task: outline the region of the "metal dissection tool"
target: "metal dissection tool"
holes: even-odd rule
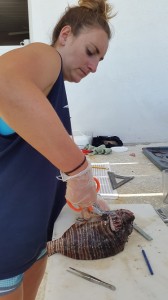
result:
[[[132,177],[118,175],[113,172],[109,172],[108,170],[107,174],[108,172],[109,179],[113,189],[117,189],[119,187],[128,182],[134,178],[134,176],[130,176]],[[116,178],[121,179],[122,179],[119,183],[118,181],[117,183]]]
[[[149,241],[153,240],[153,238],[149,235],[141,228],[137,225],[138,224],[133,223],[133,228],[146,239]]]
[[[67,271],[73,274],[83,278],[84,279],[97,284],[101,285],[114,291],[115,289],[116,291],[116,287],[113,285],[103,281],[98,278],[95,277],[91,275],[84,272],[78,270],[71,267],[69,267],[69,269]]]
[[[168,204],[167,206],[158,208],[157,210],[156,208],[156,211],[162,220],[166,223],[168,223]]]

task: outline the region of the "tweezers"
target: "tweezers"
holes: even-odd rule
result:
[[[116,291],[116,287],[113,285],[105,282],[95,277],[84,272],[78,270],[71,267],[69,267],[69,269],[67,271],[73,274],[83,278],[84,279],[97,284],[101,285],[114,291],[115,289]]]

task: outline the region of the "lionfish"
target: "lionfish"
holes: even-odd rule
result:
[[[55,253],[60,253],[66,256],[74,259],[83,260],[94,260],[108,257],[113,256],[124,250],[125,243],[128,241],[128,236],[132,233],[133,227],[134,215],[131,211],[124,209],[117,209],[119,210],[106,211],[101,215],[97,215],[95,219],[90,221],[86,221],[78,222],[74,223],[61,237],[55,240],[47,242],[48,256],[50,256]]]

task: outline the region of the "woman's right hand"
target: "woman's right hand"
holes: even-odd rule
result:
[[[91,164],[89,164],[86,169],[80,172],[80,173],[73,176],[68,176],[66,182],[67,180],[66,196],[65,194],[66,199],[74,205],[77,205],[82,208],[86,208],[93,205],[97,200],[96,184],[95,183],[92,173],[92,169],[90,165]]]

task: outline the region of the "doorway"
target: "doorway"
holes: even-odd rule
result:
[[[20,45],[20,41],[21,42],[26,39],[29,39],[29,30],[28,9],[28,0],[0,0],[0,46],[9,46]]]

